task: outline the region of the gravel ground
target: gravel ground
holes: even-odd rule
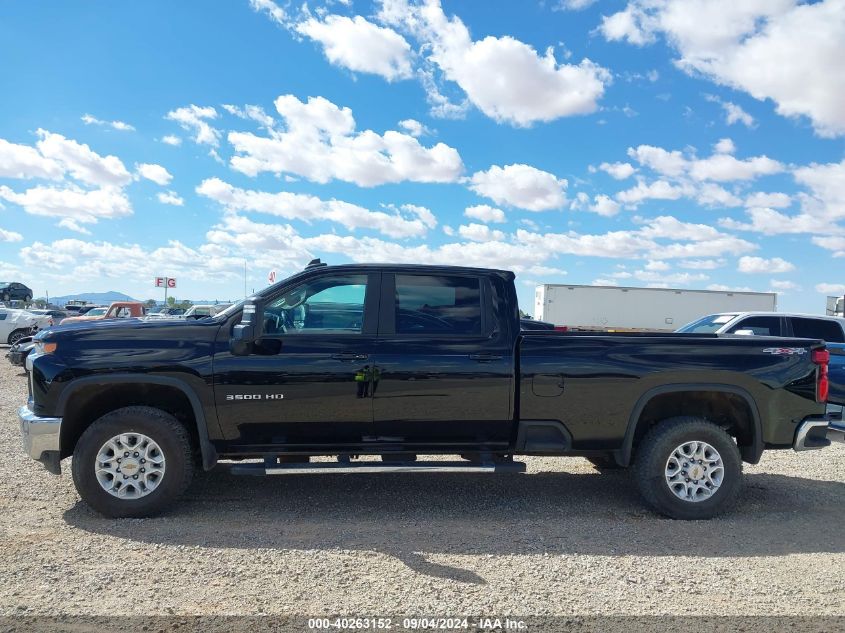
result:
[[[789,451],[767,453],[759,466],[746,466],[745,487],[738,509],[723,518],[705,522],[674,522],[644,511],[628,472],[599,474],[583,459],[528,458],[528,475],[373,475],[272,478],[236,477],[219,471],[199,477],[177,509],[164,517],[142,520],[106,520],[92,513],[75,494],[66,460],[63,477],[54,477],[22,453],[15,409],[26,400],[23,371],[0,362],[0,615],[112,615],[116,614],[453,615],[792,615],[845,614],[845,445],[799,455]]]

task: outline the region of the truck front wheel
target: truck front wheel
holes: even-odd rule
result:
[[[111,518],[152,516],[158,514],[174,503],[190,484],[194,467],[190,439],[187,429],[169,413],[150,407],[134,406],[119,409],[106,414],[94,422],[80,437],[73,454],[72,473],[75,486],[82,499],[97,512]]]
[[[702,418],[692,417],[677,417],[662,421],[649,430],[639,446],[636,459],[636,478],[641,495],[654,510],[671,518],[688,520],[707,519],[726,511],[735,500],[741,487],[742,465],[739,451],[731,436],[714,424]]]

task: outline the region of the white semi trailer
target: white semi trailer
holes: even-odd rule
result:
[[[726,312],[777,311],[777,293],[725,291],[555,284],[546,284],[535,287],[535,318],[575,330],[625,331],[629,330],[672,331],[707,314]]]
[[[845,297],[841,296],[827,296],[826,315],[833,316],[845,317]]]

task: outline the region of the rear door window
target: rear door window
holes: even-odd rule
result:
[[[730,329],[728,333],[734,333],[740,330],[751,330],[757,336],[783,336],[780,317],[768,316],[756,316],[744,319]]]
[[[481,335],[481,296],[479,279],[475,277],[437,275],[407,275],[397,274],[395,278],[396,286],[396,334],[458,335],[475,336]]]
[[[791,322],[794,337],[802,338],[821,339],[829,342],[838,343],[845,342],[845,338],[842,327],[836,322],[822,319],[792,317]]]

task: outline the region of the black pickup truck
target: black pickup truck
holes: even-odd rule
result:
[[[843,427],[825,413],[828,355],[822,340],[686,334],[593,334],[524,329],[520,326],[513,272],[446,266],[374,265],[327,266],[315,259],[306,269],[217,315],[195,321],[139,320],[75,324],[44,330],[28,360],[30,401],[19,413],[26,452],[58,475],[62,458],[72,456],[73,480],[82,498],[100,513],[117,518],[158,514],[187,488],[195,468],[228,467],[232,473],[261,475],[366,472],[521,472],[526,466],[513,458],[518,455],[584,456],[600,468],[634,466],[640,492],[651,507],[672,518],[708,518],[727,508],[740,491],[742,461],[756,464],[765,448],[817,449],[843,438]],[[455,455],[454,459],[417,460],[418,455]]]

